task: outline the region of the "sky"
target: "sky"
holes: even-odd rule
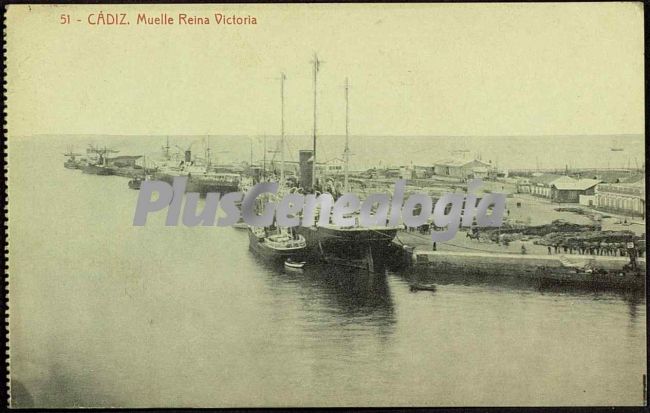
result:
[[[276,135],[280,133],[280,73],[285,72],[285,121],[287,134],[309,135],[313,124],[312,59],[316,52],[322,61],[318,89],[318,130],[324,134],[344,134],[345,126],[344,81],[350,80],[350,130],[352,134],[371,136],[454,135],[553,135],[640,134],[644,132],[643,95],[643,11],[640,3],[618,3],[544,4],[229,5],[113,5],[11,6],[7,17],[8,97],[8,127],[10,136],[45,134],[186,135]],[[134,24],[138,13],[176,15],[180,12],[204,17],[217,13],[257,16],[257,26],[146,26]],[[127,13],[131,26],[90,26],[84,22],[88,15],[99,12]],[[61,13],[83,20],[69,25],[58,24]]]

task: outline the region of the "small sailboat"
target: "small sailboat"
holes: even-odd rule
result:
[[[291,258],[289,258],[284,262],[284,266],[288,268],[295,269],[301,269],[305,266],[306,262],[304,261],[298,261]]]

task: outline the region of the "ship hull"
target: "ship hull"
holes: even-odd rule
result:
[[[102,175],[113,175],[113,171],[109,168],[103,166],[95,165],[86,165],[82,167],[82,172],[87,174]]]
[[[322,254],[331,253],[340,256],[355,258],[361,258],[365,256],[370,248],[374,256],[389,251],[392,247],[392,242],[397,232],[397,228],[388,228],[384,227],[372,228],[339,228],[332,226],[325,227],[317,226],[315,227],[297,227],[295,232],[304,236],[307,242],[307,246],[311,251]]]
[[[203,195],[210,193],[219,193],[223,194],[231,192],[239,192],[239,184],[218,182],[213,180],[190,176],[188,178],[185,192],[199,193]],[[155,178],[171,185],[175,177],[179,176],[181,175],[159,174]]]
[[[122,167],[111,166],[107,168],[111,170],[111,175],[126,177],[130,177],[129,178],[137,176],[141,176],[145,174],[145,172],[142,168]]]

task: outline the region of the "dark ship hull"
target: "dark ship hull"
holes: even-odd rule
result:
[[[354,258],[363,258],[370,250],[374,256],[383,254],[391,250],[393,240],[397,232],[397,228],[391,227],[363,228],[364,227],[342,228],[331,226],[317,226],[313,227],[297,227],[295,232],[304,236],[307,242],[307,246],[312,252],[323,254],[332,253],[338,256]]]
[[[225,182],[220,180],[216,180],[208,178],[189,176],[187,181],[186,192],[195,192],[204,195],[210,192],[213,193],[220,193],[222,194],[232,192],[239,192],[239,184],[232,182]],[[155,179],[165,182],[171,185],[173,182],[174,178],[182,175],[174,175],[166,173],[158,173]]]
[[[112,169],[104,166],[98,165],[85,165],[81,168],[83,173],[89,174],[102,175],[113,175],[113,173]]]

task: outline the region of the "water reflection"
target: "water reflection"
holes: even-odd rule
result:
[[[623,290],[593,289],[584,286],[572,285],[541,284],[538,280],[525,277],[494,275],[490,275],[483,273],[461,272],[451,273],[441,273],[435,272],[430,269],[417,268],[396,271],[395,275],[409,284],[416,283],[433,283],[444,285],[478,286],[494,291],[533,292],[541,295],[579,297],[583,299],[624,301],[627,305],[630,324],[636,323],[639,315],[639,308],[644,305],[644,291],[634,290],[627,291]]]
[[[639,292],[640,293],[629,293],[623,294],[622,298],[628,306],[628,312],[631,323],[635,323],[639,315],[639,307],[644,305],[644,298],[643,294]]]
[[[353,323],[366,326],[376,326],[378,334],[385,336],[390,334],[391,326],[395,323],[394,306],[386,276],[384,271],[372,273],[362,270],[332,265],[324,263],[310,263],[303,268],[298,270],[285,268],[282,264],[272,264],[253,256],[256,263],[266,270],[264,280],[268,284],[271,294],[290,294],[296,296],[306,309],[311,308],[311,312],[321,312],[329,321],[343,325]]]

